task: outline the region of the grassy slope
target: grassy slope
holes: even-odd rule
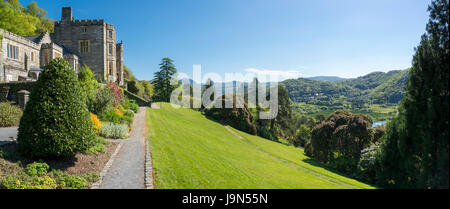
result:
[[[243,136],[244,140],[237,137],[228,131],[220,124],[207,119],[199,112],[188,109],[174,109],[168,104],[162,104],[160,109],[149,109],[147,116],[151,149],[156,182],[156,188],[372,188],[367,185],[331,172],[319,166],[312,165],[317,163],[302,154],[303,152],[295,148],[276,143],[235,130],[239,135]]]

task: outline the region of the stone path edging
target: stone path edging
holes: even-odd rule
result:
[[[115,158],[119,152],[123,144],[123,142],[120,142],[116,148],[114,152],[111,156],[110,158],[99,175],[100,175],[99,180],[92,185],[91,189],[99,189],[102,182],[104,178],[108,172],[113,163]]]

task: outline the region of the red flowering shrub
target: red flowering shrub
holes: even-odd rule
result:
[[[111,92],[113,92],[113,93],[115,97],[115,103],[116,107],[118,104],[119,106],[121,99],[122,101],[123,95],[122,91],[117,84],[113,82],[109,82],[107,85]]]

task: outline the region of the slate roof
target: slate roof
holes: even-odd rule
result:
[[[45,34],[46,33],[44,33],[40,35],[31,36],[27,36],[23,37],[25,38],[38,44],[39,44],[39,43]]]

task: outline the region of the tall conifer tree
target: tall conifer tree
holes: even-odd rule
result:
[[[420,44],[417,48],[412,62],[413,66],[410,73],[410,79],[408,83],[405,96],[400,105],[398,117],[389,125],[386,137],[382,147],[381,162],[383,170],[381,177],[388,186],[406,188],[449,188],[449,182],[449,67],[449,33],[448,29],[449,21],[449,5],[448,0],[434,0],[429,7],[430,18],[426,28],[427,32],[422,36]]]
[[[173,85],[171,84],[171,80],[175,78],[172,77],[176,74],[177,71],[173,62],[174,61],[169,58],[163,58],[160,67],[161,70],[155,73],[155,78],[153,82],[156,100],[164,102],[169,102],[170,100],[170,96],[173,90],[174,90],[179,86],[177,85]]]

